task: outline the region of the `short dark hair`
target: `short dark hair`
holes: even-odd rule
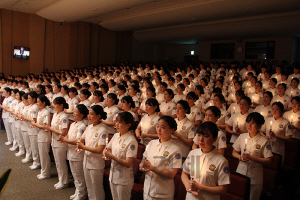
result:
[[[203,122],[198,128],[196,132],[196,134],[204,135],[204,134],[208,132],[206,131],[210,132],[214,139],[218,137],[218,132],[219,130],[216,124],[212,122],[208,121],[209,122]]]
[[[155,111],[156,112],[160,112],[159,104],[157,100],[153,98],[150,98],[144,103],[149,105],[152,106],[156,106],[157,107]]]
[[[167,122],[167,123],[171,129],[174,129],[174,133],[177,129],[177,124],[174,118],[170,116],[164,116],[160,118],[159,119],[158,121],[162,120],[166,122]]]
[[[206,109],[206,111],[210,110],[215,116],[215,117],[219,117],[218,118],[221,116],[221,112],[220,109],[215,106],[210,106]]]
[[[186,114],[190,114],[190,108],[188,102],[184,100],[180,100],[176,103],[182,105],[185,110],[187,110]]]
[[[252,120],[258,125],[263,125],[265,123],[265,119],[264,118],[260,113],[256,112],[253,112],[251,113],[247,116],[246,121],[248,123]]]

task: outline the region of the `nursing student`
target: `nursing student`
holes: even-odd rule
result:
[[[263,185],[263,165],[271,164],[273,155],[272,153],[271,146],[268,139],[260,134],[260,130],[262,126],[265,121],[263,116],[256,112],[252,112],[254,113],[249,114],[246,120],[247,133],[241,134],[233,144],[233,150],[232,154],[235,158],[239,159],[239,164],[236,171],[237,172],[250,178],[251,182],[250,189],[250,200],[259,200],[261,193]]]
[[[86,197],[86,187],[83,168],[83,161],[84,153],[84,152],[80,151],[82,150],[76,151],[77,146],[76,144],[78,140],[79,140],[86,129],[86,124],[85,126],[84,120],[87,116],[89,111],[88,110],[86,106],[82,104],[78,105],[74,108],[73,116],[75,120],[75,122],[71,124],[67,135],[65,136],[60,135],[59,137],[59,141],[68,143],[68,147],[67,158],[69,161],[71,170],[74,180],[74,184],[76,189],[74,194],[70,196],[70,199],[76,200],[80,200]]]
[[[110,183],[110,187],[113,199],[116,200],[122,199],[123,200],[130,200],[131,196],[131,192],[134,182],[133,169],[132,164],[137,155],[138,144],[136,139],[134,135],[135,125],[134,119],[131,113],[125,111],[117,115],[116,122],[116,128],[118,132],[113,136],[111,140],[108,144],[106,149],[104,152],[104,159],[111,159],[112,161],[109,179]]]
[[[191,113],[189,112],[191,112],[188,102],[184,100],[181,100],[177,102],[176,109],[176,113],[177,117],[176,121],[177,125],[177,129],[173,134],[174,140],[181,149],[182,153],[182,157],[186,157],[190,151],[193,144],[193,139],[195,135],[195,128],[194,123],[189,120],[186,115]]]
[[[37,137],[39,154],[41,166],[41,173],[37,175],[37,178],[41,180],[45,179],[50,177],[50,158],[49,154],[50,148],[51,138],[51,134],[49,131],[45,131],[44,126],[44,124],[50,124],[50,113],[48,109],[47,110],[47,106],[50,106],[50,102],[46,96],[44,95],[39,95],[37,99],[37,105],[39,109],[36,122],[32,120],[31,125],[36,127],[38,128],[38,132]]]
[[[252,104],[251,100],[249,97],[245,96],[243,96],[240,101],[239,105],[240,109],[240,112],[233,115],[232,115],[226,123],[226,127],[225,129],[228,133],[232,134],[230,142],[232,143],[236,142],[235,141],[241,133],[246,133],[247,131],[245,124],[245,121],[250,112],[249,113],[249,109]]]
[[[173,200],[174,198],[175,187],[174,184],[174,178],[177,173],[178,169],[182,167],[182,158],[180,146],[179,148],[172,138],[172,135],[177,128],[177,125],[175,119],[169,116],[164,116],[159,119],[156,127],[156,131],[159,139],[152,140],[148,145],[146,150],[143,155],[143,159],[139,166],[141,171],[146,172],[146,175],[144,185],[144,189],[143,200]]]
[[[205,114],[204,122],[210,121],[216,124],[216,123],[219,118],[221,114],[221,110],[214,106],[211,106],[207,108]],[[215,140],[214,145],[219,153],[223,155],[224,155],[225,150],[227,147],[226,140],[226,136],[224,132],[220,130],[219,129],[218,134],[216,141]],[[192,149],[196,149],[200,146],[199,145],[197,137],[199,137],[196,135],[193,140],[194,144],[193,143]]]
[[[156,127],[159,117],[158,112],[160,111],[159,106],[159,104],[157,100],[153,98],[151,98],[146,101],[146,110],[147,114],[143,116],[135,132],[137,138],[140,139],[142,144],[147,145],[151,140],[159,138],[158,137],[156,131]]]
[[[119,100],[118,101],[117,95],[113,93],[110,93],[107,95],[106,102],[107,107],[104,108],[104,112],[108,113],[107,114],[107,116],[106,120],[104,120],[101,122],[107,126],[108,134],[113,134],[117,132],[115,128],[114,129],[115,123],[115,121],[116,117],[120,111],[116,105],[117,105]]]
[[[298,96],[294,96],[291,101],[292,105],[292,110],[284,113],[283,117],[289,121],[290,123],[290,129],[291,129],[293,134],[293,138],[300,140],[300,122],[299,124],[300,118],[300,112],[299,108],[300,104],[300,97]]]
[[[55,189],[62,189],[68,187],[69,182],[68,177],[68,169],[66,161],[67,149],[67,145],[66,143],[62,143],[58,141],[60,135],[64,136],[67,135],[69,123],[68,115],[64,112],[64,109],[68,109],[68,105],[63,97],[56,97],[53,101],[53,107],[55,111],[55,115],[54,113],[51,123],[51,127],[49,124],[44,124],[44,128],[48,131],[52,131],[52,143],[51,143],[57,171],[58,175],[58,181],[59,182],[54,185]]]
[[[213,200],[220,199],[220,195],[221,195],[227,192],[227,188],[230,183],[230,176],[229,171],[228,162],[223,155],[219,153],[214,145],[217,139],[219,130],[216,124],[209,121],[201,124],[198,128],[196,132],[198,141],[200,148],[191,151],[187,157],[183,165],[183,171],[181,177],[181,179],[185,187],[187,192],[186,196],[186,200]]]
[[[285,154],[285,143],[286,141],[290,141],[292,137],[292,129],[290,129],[290,124],[288,120],[282,117],[285,111],[284,105],[280,102],[274,102],[272,105],[272,113],[273,117],[270,117],[266,119],[264,124],[261,129],[261,133],[265,133],[266,137],[269,139],[272,150],[272,152],[276,153],[282,156],[282,163],[284,162]]]
[[[12,145],[13,143],[13,138],[11,128],[9,121],[9,112],[6,111],[7,109],[11,104],[14,98],[11,95],[11,89],[7,87],[5,87],[3,93],[3,95],[5,98],[2,104],[0,107],[1,108],[3,109],[2,114],[2,119],[3,119],[6,132],[8,141],[4,143],[6,144],[4,145]]]
[[[38,135],[38,129],[30,124],[31,121],[37,121],[37,117],[39,109],[37,105],[37,97],[38,97],[37,93],[32,91],[28,93],[28,102],[30,105],[29,109],[28,107],[29,116],[27,115],[29,117],[23,117],[24,120],[29,121],[27,122],[31,125],[28,128],[28,133],[30,141],[31,150],[32,154],[33,163],[30,167],[30,169],[39,169],[40,167],[40,162],[38,146],[37,133]]]
[[[89,200],[102,200],[105,198],[105,194],[103,186],[103,174],[105,163],[103,159],[102,160],[103,155],[103,151],[106,145],[106,138],[108,137],[108,133],[106,125],[101,122],[106,119],[107,115],[104,111],[102,107],[98,105],[94,105],[89,110],[88,119],[90,124],[85,131],[81,137],[79,142],[77,142],[77,146],[76,151],[85,150],[84,155],[83,164],[84,174],[88,195]]]

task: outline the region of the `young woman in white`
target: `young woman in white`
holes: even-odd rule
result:
[[[292,110],[284,113],[283,117],[289,121],[290,123],[290,128],[292,129],[293,137],[299,140],[300,140],[300,112],[299,108],[300,104],[300,97],[298,96],[292,98]]]
[[[55,98],[59,97],[63,97],[63,96],[60,91],[61,91],[61,85],[54,85],[53,88],[53,94],[51,102],[50,100],[51,106],[51,113],[54,113],[55,111],[54,107],[54,103],[53,102]]]
[[[133,110],[134,112],[138,112],[137,111],[139,108],[139,98],[137,97],[137,93],[141,92],[140,91],[140,90],[137,85],[133,85],[129,87],[129,94],[132,98],[135,103],[135,108],[131,110]]]
[[[165,82],[161,82],[160,84],[160,88],[159,91],[160,91],[156,96],[156,98],[159,103],[160,104],[161,104],[165,101],[164,97],[164,93],[166,90],[168,86]]]
[[[235,102],[230,103],[229,107],[228,107],[227,111],[231,116],[235,114],[240,112],[240,108],[239,105],[241,98],[241,97],[245,96],[244,91],[242,90],[237,90],[235,93],[235,100],[236,98]]]
[[[32,153],[30,143],[30,139],[28,133],[29,127],[30,129],[30,123],[24,119],[31,116],[30,115],[29,111],[30,105],[28,101],[28,93],[26,93],[22,96],[22,100],[25,105],[20,114],[17,114],[17,116],[21,121],[21,127],[22,137],[24,144],[26,152],[25,158],[23,160],[22,158],[22,163],[27,163],[32,162]]]
[[[45,179],[50,177],[50,159],[49,155],[51,138],[51,134],[50,132],[45,130],[44,128],[44,124],[50,124],[50,113],[48,109],[47,108],[50,104],[50,102],[46,96],[42,95],[39,95],[37,99],[37,105],[39,109],[39,111],[37,117],[37,121],[31,121],[31,125],[36,127],[38,128],[38,132],[37,137],[39,153],[41,164],[41,173],[36,177],[41,180]]]
[[[298,88],[299,84],[299,79],[297,78],[293,78],[291,81],[291,87],[288,86],[290,85],[287,86],[288,88],[285,93],[286,95],[292,97],[290,98],[297,96],[299,96],[300,94],[300,89]]]
[[[261,135],[259,131],[262,125],[265,121],[262,115],[256,112],[252,112],[254,113],[249,114],[246,120],[247,133],[244,133],[240,135],[233,145],[233,150],[232,155],[236,158],[240,160],[236,171],[241,174],[247,176],[251,179],[250,192],[250,200],[259,200],[261,194],[263,183],[263,165],[267,164],[271,164],[273,155],[271,149],[268,139]]]
[[[226,127],[225,129],[228,133],[232,134],[230,142],[232,143],[236,142],[235,141],[241,133],[246,133],[247,131],[245,123],[246,119],[249,114],[249,109],[252,103],[250,98],[246,96],[245,96],[241,98],[239,106],[240,108],[240,112],[233,115],[232,115],[226,123]]]
[[[213,102],[215,107],[216,106],[221,112],[220,118],[219,118],[216,123],[218,127],[221,131],[225,132],[226,122],[227,122],[229,113],[227,111],[223,106],[225,102],[225,98],[224,97],[222,94],[216,94],[214,97]]]
[[[138,112],[139,115],[145,115],[146,111],[146,101],[151,98],[155,98],[156,94],[155,89],[153,86],[151,86],[147,88],[146,91],[146,98],[144,99],[143,100],[141,104],[140,105]]]
[[[106,149],[104,152],[104,159],[111,159],[112,161],[109,178],[111,191],[113,199],[116,200],[120,199],[125,200],[130,200],[131,196],[131,191],[134,183],[133,170],[132,166],[134,159],[137,155],[138,144],[134,135],[135,125],[134,119],[131,113],[125,111],[117,115],[116,122],[116,128],[119,133],[116,133],[108,144]]]
[[[83,120],[83,119],[87,118],[88,112],[89,112],[85,105],[81,104],[75,107],[73,114],[75,121],[76,122],[72,123],[66,136],[59,136],[59,141],[68,143],[68,148],[67,157],[69,161],[72,174],[74,178],[74,184],[76,189],[74,194],[70,196],[70,199],[78,200],[83,199],[86,195],[86,189],[83,168],[83,162],[84,152],[74,150],[77,148],[76,142],[79,141],[86,128],[86,126]]]
[[[93,105],[89,111],[88,119],[90,123],[81,137],[79,142],[77,142],[77,147],[76,151],[79,150],[85,150],[83,164],[84,174],[89,200],[101,200],[105,198],[105,195],[103,185],[103,174],[105,163],[103,159],[102,160],[103,155],[103,151],[106,145],[106,138],[108,137],[108,133],[105,125],[101,121],[106,119],[106,113],[104,112],[102,107],[98,105]]]
[[[144,189],[143,200],[157,200],[161,199],[166,200],[173,200],[174,196],[175,188],[173,179],[177,173],[178,169],[182,167],[182,158],[181,149],[177,145],[172,138],[172,134],[176,131],[177,127],[176,121],[172,117],[168,116],[162,116],[158,121],[156,127],[156,131],[158,135],[158,139],[152,140],[148,145],[146,150],[143,155],[143,159],[139,166],[141,171],[146,172],[146,175],[144,185]]]
[[[198,99],[198,96],[193,92],[189,92],[186,97],[186,100],[188,103],[191,111],[190,114],[187,114],[186,117],[193,123],[195,127],[198,127],[200,125],[201,121],[201,113],[199,107],[195,105],[195,103]]]
[[[118,105],[116,106],[120,109],[122,109],[122,103],[121,101],[124,96],[128,96],[127,95],[126,89],[124,85],[118,85],[117,94],[119,101]]]
[[[91,92],[87,89],[82,89],[80,92],[80,98],[81,102],[80,100],[79,104],[82,104],[85,105],[89,110],[91,106],[91,102],[87,99],[91,96]]]
[[[190,151],[193,144],[193,139],[195,135],[195,127],[193,123],[185,116],[190,113],[190,108],[188,102],[183,100],[179,100],[181,101],[178,101],[176,106],[176,110],[177,120],[176,118],[177,126],[177,131],[173,132],[174,140],[180,148],[182,152],[182,156],[185,158],[188,154]]]
[[[113,93],[108,93],[106,101],[107,107],[104,108],[104,112],[108,113],[107,114],[107,119],[102,121],[107,127],[108,134],[113,134],[117,132],[115,128],[114,129],[115,123],[115,121],[116,117],[120,111],[116,106],[117,105],[119,100],[118,101],[117,95]]]
[[[156,125],[158,121],[159,117],[159,115],[157,114],[160,110],[159,109],[159,105],[156,99],[152,98],[151,98],[146,101],[146,110],[147,114],[143,116],[135,132],[138,139],[141,139],[141,143],[145,145],[147,145],[151,140],[159,138],[158,137],[156,131]]]
[[[271,104],[273,105],[274,102],[281,102],[284,106],[284,110],[287,111],[291,110],[291,98],[285,94],[286,88],[287,88],[286,84],[282,83],[283,84],[279,84],[277,88],[278,90],[278,94],[273,97]]]
[[[220,195],[225,194],[230,183],[230,176],[229,171],[228,162],[223,155],[218,152],[214,144],[217,139],[218,135],[218,129],[216,125],[212,122],[208,121],[203,123],[198,127],[197,133],[197,138],[200,148],[191,151],[187,157],[183,165],[183,171],[181,177],[182,182],[185,187],[187,192],[186,196],[186,200],[213,200],[220,199]]]
[[[28,133],[30,140],[31,151],[32,153],[33,165],[30,166],[30,169],[39,169],[40,167],[40,162],[38,146],[37,133],[38,135],[38,129],[30,124],[30,125],[28,128]],[[36,122],[39,109],[36,102],[37,102],[37,97],[38,97],[37,93],[32,91],[28,93],[28,101],[30,105],[29,110],[28,108],[29,116],[30,117],[23,117],[23,119],[29,122],[34,121]]]
[[[122,103],[122,110],[126,111],[124,112],[129,112],[131,115],[132,113],[132,115],[134,119],[134,121],[138,121],[138,117],[137,114],[132,111],[132,108],[135,108],[135,102],[134,104],[133,100],[131,96],[124,96],[121,101]]]
[[[280,102],[274,102],[272,105],[272,113],[273,117],[270,117],[266,119],[264,124],[261,129],[261,133],[265,133],[266,137],[269,139],[272,150],[272,152],[279,154],[282,156],[282,163],[284,162],[285,154],[285,141],[290,141],[292,137],[292,131],[290,128],[290,124],[288,120],[284,118],[283,119],[284,108],[283,104]]]
[[[10,113],[9,118],[9,123],[11,127],[11,130],[13,138],[13,146],[8,150],[12,151],[16,151],[18,150],[17,137],[17,131],[15,125],[15,116],[11,113],[14,112],[15,108],[19,102],[20,101],[16,99],[16,94],[20,91],[17,89],[13,89],[11,92],[11,96],[14,98],[11,104],[10,105],[9,109],[5,110],[8,111]]]
[[[8,141],[4,143],[6,144],[4,145],[12,145],[13,143],[13,139],[11,127],[9,121],[9,117],[10,113],[7,111],[10,105],[11,105],[14,98],[11,95],[11,89],[7,87],[5,89],[4,87],[3,95],[5,98],[2,104],[0,107],[1,108],[3,109],[2,114],[2,119],[3,119],[6,132]]]
[[[78,99],[76,97],[78,93],[77,92],[76,88],[73,87],[69,89],[69,97],[70,97],[66,102],[68,103],[69,107],[68,109],[65,109],[65,112],[68,114],[69,120],[75,121],[74,116],[73,118],[73,113],[76,107],[79,103]]]
[[[103,104],[102,103],[104,100],[102,92],[98,90],[96,90],[95,92],[94,90],[93,97],[93,104],[92,102],[91,107],[94,105],[99,105],[103,107]]]
[[[68,105],[63,97],[58,97],[53,100],[53,105],[54,109],[56,112],[53,116],[51,123],[51,127],[48,123],[48,125],[44,124],[44,128],[48,131],[52,131],[52,149],[55,161],[57,171],[58,175],[58,181],[59,182],[54,185],[55,189],[62,189],[68,187],[69,182],[68,177],[68,169],[66,161],[67,148],[67,144],[59,142],[59,136],[62,135],[64,136],[67,135],[69,124],[69,120],[67,115],[64,111],[64,109],[68,109]]]
[[[164,97],[165,101],[160,104],[160,112],[158,114],[160,117],[165,116],[170,116],[174,118],[176,118],[176,104],[172,101],[174,97],[174,94],[172,90],[171,89],[167,89],[164,93]]]
[[[16,98],[19,102],[16,107],[14,112],[11,113],[15,116],[16,121],[15,122],[16,132],[17,143],[19,148],[19,152],[15,154],[17,157],[25,154],[25,148],[23,139],[22,134],[21,128],[22,122],[18,116],[16,115],[20,114],[25,106],[25,105],[22,100],[22,96],[26,93],[22,91],[20,91],[16,94]]]
[[[260,105],[256,107],[253,111],[253,112],[257,112],[261,114],[265,119],[269,117],[272,117],[272,111],[271,102],[273,98],[273,94],[271,92],[267,91],[263,93],[263,105]]]
[[[184,85],[180,83],[180,84],[177,85],[177,95],[175,95],[173,99],[174,103],[176,103],[180,100],[186,100],[186,95],[183,94],[184,90],[185,90],[185,86]]]
[[[207,108],[205,114],[204,122],[210,121],[216,124],[217,121],[221,115],[221,113],[220,109],[214,106],[211,106]],[[214,141],[214,145],[219,153],[223,155],[224,155],[225,150],[227,147],[226,141],[226,137],[225,132],[224,132],[220,130],[218,131],[218,135],[215,142]],[[193,140],[194,143],[193,144],[192,149],[195,149],[199,147],[198,139],[197,138],[198,136],[196,135]]]
[[[46,85],[45,88],[46,94],[45,95],[48,99],[51,103],[52,102],[53,96],[52,90],[52,86],[50,85]]]

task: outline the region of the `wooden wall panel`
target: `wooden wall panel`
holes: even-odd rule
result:
[[[29,47],[30,49],[29,29],[30,19],[30,15],[27,13],[17,12],[13,12],[12,21],[12,51],[14,46],[18,46]],[[15,75],[25,75],[30,72],[30,65],[29,60],[12,58],[12,74]]]
[[[6,77],[12,73],[12,18],[13,12],[9,10],[3,9],[2,12],[2,55],[3,59],[2,62],[4,67],[3,68],[3,72]]]
[[[90,49],[90,23],[84,22],[80,22],[80,23],[82,27],[82,39],[77,40],[80,41],[82,41],[82,62],[81,67],[84,67],[90,65],[89,61]]]
[[[116,61],[119,62],[129,61],[131,57],[131,50],[130,52],[131,46],[131,42],[132,32],[117,32],[116,34],[117,38],[116,45],[117,43],[116,52]]]
[[[30,61],[30,70],[28,71],[33,72],[38,74],[44,71],[44,60],[45,40],[45,19],[34,14],[30,14],[30,43],[31,53],[29,61]]]
[[[98,50],[99,36],[99,32],[100,26],[96,24],[91,24],[90,27],[90,52],[89,50],[90,57],[89,55],[90,60],[89,61],[90,65],[98,65]]]
[[[2,48],[2,11],[0,8],[0,73],[4,72],[3,71],[3,66],[2,61],[3,63]]]
[[[70,23],[70,31],[69,44],[71,45],[68,45],[69,51],[68,49],[69,55],[69,69],[71,69],[77,67],[77,51],[76,47],[77,49],[78,31],[78,23],[76,22],[74,23]]]
[[[103,64],[110,64],[115,62],[116,60],[116,32],[112,31],[109,30],[102,27],[100,27],[99,43],[98,60],[98,64],[102,63]]]
[[[46,20],[45,23],[45,37],[44,42],[45,40],[44,51],[44,69],[47,69],[49,72],[54,71],[55,71],[55,67],[54,66],[55,61],[54,50],[55,52],[54,45],[54,22],[49,20]]]
[[[60,25],[60,23],[58,22],[54,22],[54,51],[55,61],[54,63],[55,67],[55,71],[57,71],[61,69],[65,69],[68,68],[68,63],[69,65],[68,58],[67,45],[69,45],[68,40],[68,39],[70,36],[68,35],[69,31],[68,30],[70,27],[70,23],[65,23],[64,25]]]
[[[64,23],[62,26],[59,22],[55,22],[43,18],[34,14],[25,13],[3,9],[0,9],[0,72],[3,72],[7,77],[9,74],[20,75],[24,75],[27,73],[32,73],[39,74],[46,69],[50,72],[54,72],[63,69],[71,69],[77,67],[82,68],[90,65],[107,64],[115,63],[117,61],[123,61],[130,60],[131,54],[131,33],[127,32],[117,33],[104,28],[98,25],[85,22]],[[31,51],[30,60],[13,59],[13,46],[20,46],[29,47]]]

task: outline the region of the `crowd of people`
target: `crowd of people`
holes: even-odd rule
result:
[[[18,151],[15,156],[25,156],[22,163],[32,163],[30,170],[41,169],[41,173],[36,178],[43,180],[51,177],[49,152],[51,146],[55,162],[59,181],[54,185],[55,189],[62,189],[69,186],[67,159],[68,160],[75,184],[75,193],[69,199],[85,199],[87,194],[90,200],[106,198],[103,183],[103,173],[106,160],[111,160],[109,180],[113,199],[130,199],[134,180],[132,173],[132,166],[137,154],[138,143],[145,145],[146,149],[139,167],[146,174],[143,193],[144,200],[165,199],[174,199],[174,178],[179,168],[183,169],[181,178],[187,192],[186,199],[219,199],[221,194],[226,193],[230,180],[229,163],[223,155],[229,141],[233,144],[232,156],[240,160],[236,172],[251,178],[250,200],[260,199],[263,181],[263,165],[272,162],[272,152],[281,155],[284,162],[285,154],[285,142],[293,138],[300,139],[300,95],[300,66],[293,66],[294,73],[289,73],[280,65],[271,66],[266,62],[256,66],[250,63],[233,62],[229,63],[224,62],[206,64],[201,62],[192,64],[172,65],[139,64],[136,66],[123,64],[119,66],[110,65],[58,71],[54,73],[29,74],[25,76],[10,76],[1,78],[2,108],[2,117],[8,140],[5,144],[9,146],[11,151]],[[109,135],[113,135],[111,140],[107,140]]]

